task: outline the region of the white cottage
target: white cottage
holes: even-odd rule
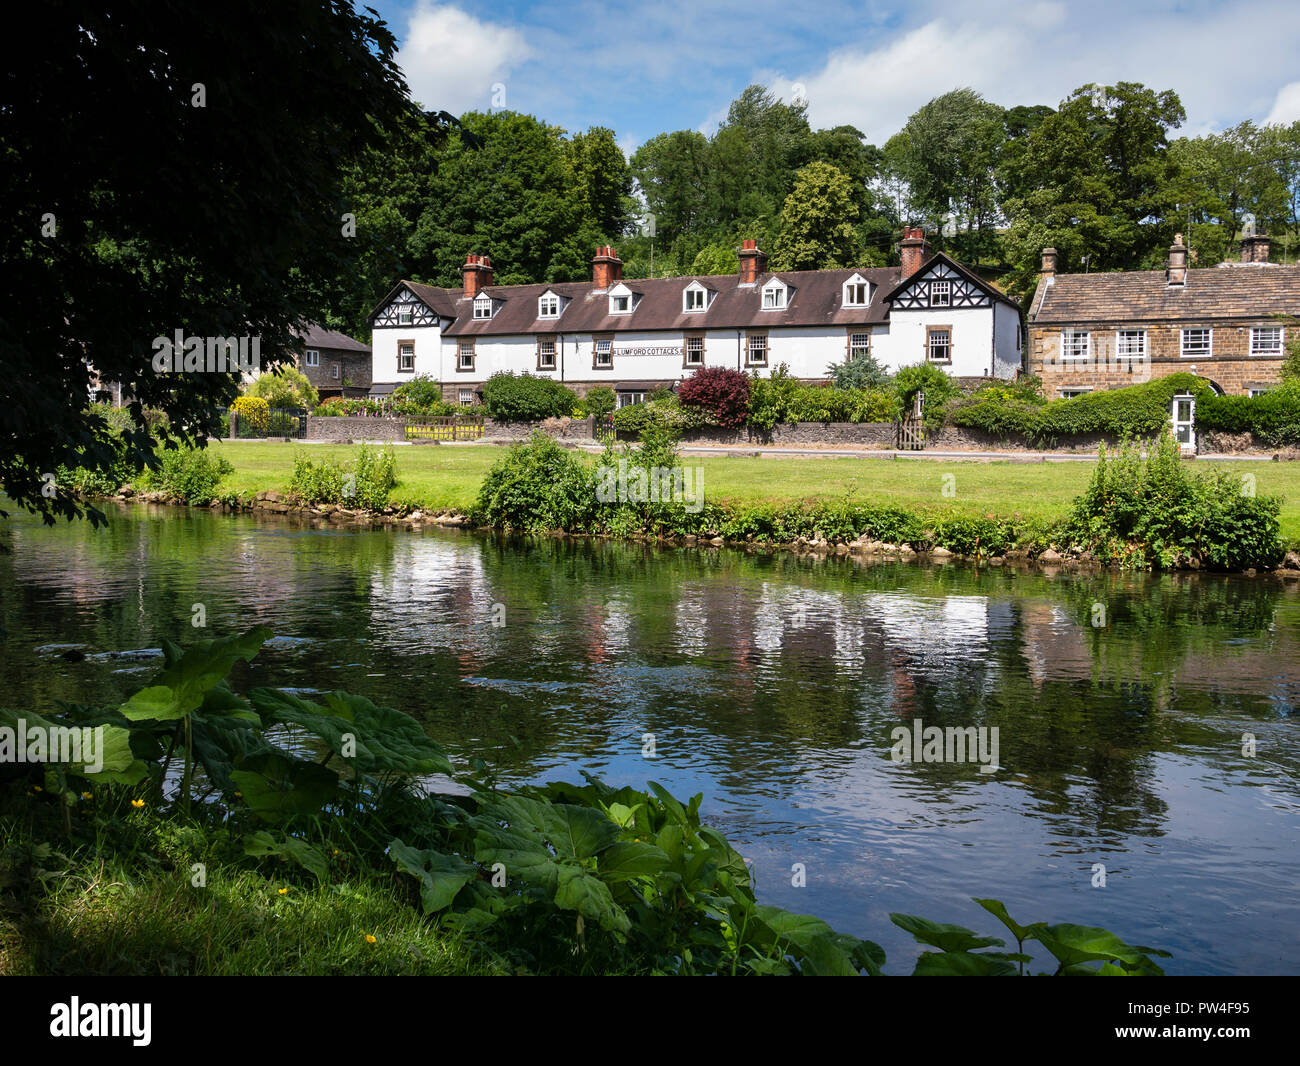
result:
[[[702,366],[723,366],[766,376],[784,362],[793,376],[810,382],[825,381],[829,366],[870,353],[890,371],[929,360],[954,376],[1014,378],[1022,364],[1021,316],[1017,304],[943,253],[932,254],[920,229],[913,229],[903,242],[901,267],[769,272],[766,255],[749,239],[739,251],[739,274],[632,280],[622,277],[622,263],[611,246],[596,250],[591,281],[495,286],[490,258],[475,254],[467,256],[460,290],[401,281],[370,315],[374,365],[371,395],[385,395],[402,382],[424,374],[442,384],[444,399],[468,405],[477,401],[483,382],[500,370],[551,377],[582,393],[595,385],[613,386],[621,404],[638,401],[659,385],[672,386]]]

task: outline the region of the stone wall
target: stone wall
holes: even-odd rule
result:
[[[405,419],[389,417],[346,417],[308,416],[305,437],[310,440],[336,441],[365,440],[400,441],[405,439]]]
[[[489,419],[485,421],[483,440],[490,442],[516,441],[526,439],[536,429],[555,439],[592,442],[594,435],[594,418],[579,419],[562,417],[548,419],[538,422],[499,422]]]

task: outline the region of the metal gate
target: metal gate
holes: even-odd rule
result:
[[[617,435],[612,417],[608,417],[594,419],[593,436],[599,444],[606,445],[614,443]]]

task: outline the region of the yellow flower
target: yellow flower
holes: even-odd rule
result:
[[[377,942],[377,938],[373,935],[369,934],[365,934],[365,939],[368,944],[373,944]]]
[[[277,891],[279,895],[284,895],[288,893],[288,888],[281,888]]]
[[[38,785],[37,784],[34,788],[36,792],[41,792],[43,791],[43,787]]]
[[[339,854],[339,850],[337,849],[333,849],[333,855],[337,855]]]
[[[142,809],[145,805],[145,801],[141,799],[132,799],[131,802],[132,807],[136,809]]]
[[[87,791],[83,791],[81,795],[83,799],[88,800],[92,800],[92,793]]]
[[[240,791],[235,791],[234,793],[235,797],[240,798],[242,798],[242,792]]]

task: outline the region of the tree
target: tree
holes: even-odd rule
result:
[[[700,232],[706,227],[706,176],[709,166],[709,141],[695,130],[660,134],[645,143],[632,155],[631,170],[646,202],[647,210],[654,220],[654,235],[659,241],[670,242],[687,232]]]
[[[781,227],[772,256],[772,267],[776,270],[795,270],[839,267],[852,264],[856,248],[854,224],[858,215],[850,179],[840,170],[824,162],[814,162],[797,172],[794,189],[786,199],[781,215]]]
[[[931,100],[910,117],[903,129],[886,146],[885,156],[888,166],[910,188],[910,205],[919,210],[931,229],[938,230],[949,216],[966,231],[967,253],[980,251],[985,230],[991,228],[997,216],[997,189],[995,174],[998,153],[1006,132],[1002,109],[984,99],[980,94],[969,88],[955,90]]]
[[[10,223],[0,230],[0,368],[7,394],[0,411],[0,486],[18,504],[40,512],[47,521],[83,514],[82,505],[45,475],[63,465],[107,472],[119,456],[102,417],[85,413],[92,364],[103,380],[121,381],[134,396],[125,448],[132,463],[155,462],[143,408],[166,412],[165,441],[199,442],[218,430],[219,412],[237,395],[238,376],[226,373],[160,373],[153,370],[154,337],[257,337],[264,367],[302,347],[294,332],[304,321],[321,319],[319,295],[357,253],[346,235],[340,184],[347,164],[401,122],[418,119],[394,58],[395,40],[382,22],[347,5],[291,0],[268,6],[248,0],[176,10],[136,0],[111,5],[53,4],[33,7],[28,31],[40,47],[11,50],[0,100],[0,196]]]
[[[1122,82],[1112,87],[1087,85],[1075,91],[1054,114],[1047,115],[1026,139],[1014,179],[1022,194],[1008,199],[1003,208],[1010,221],[1004,242],[1015,273],[1008,280],[1014,292],[1028,289],[1037,270],[1041,247],[1056,246],[1062,267],[1079,268],[1087,255],[1090,271],[1132,269],[1159,266],[1174,232],[1176,163],[1170,156],[1167,134],[1186,118],[1180,100],[1173,91],[1157,92],[1136,83]]]
[[[306,376],[292,366],[284,365],[261,375],[246,389],[246,394],[266,400],[269,407],[275,409],[306,408],[311,411],[319,402],[319,395]]]
[[[615,240],[623,235],[632,224],[632,174],[612,130],[602,127],[593,127],[585,133],[575,135],[566,143],[570,168],[582,192],[584,214],[606,240]]]

